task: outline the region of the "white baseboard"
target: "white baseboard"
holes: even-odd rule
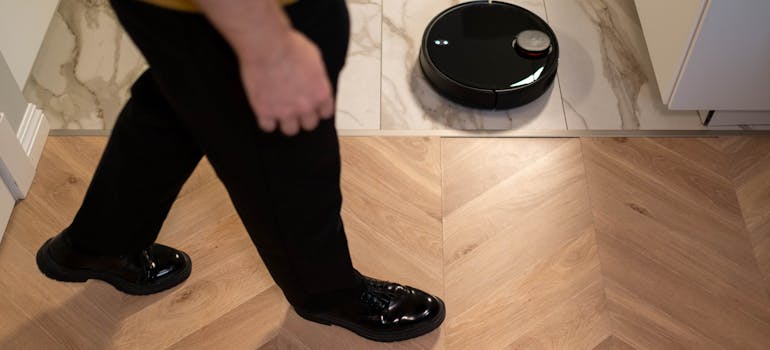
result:
[[[0,112],[0,177],[16,200],[25,198],[34,179],[36,168],[49,133],[49,125],[42,112],[35,105],[28,105],[19,127],[16,132],[7,119]]]
[[[17,133],[17,137],[24,150],[25,154],[29,157],[33,167],[36,168],[49,133],[50,127],[48,122],[42,110],[35,105],[31,103],[29,103]]]

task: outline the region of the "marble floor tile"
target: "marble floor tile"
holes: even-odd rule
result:
[[[418,63],[419,46],[425,27],[434,16],[443,10],[464,0],[348,0],[351,17],[351,42],[346,66],[340,77],[337,104],[337,125],[339,130],[395,132],[414,130],[411,134],[485,130],[489,134],[526,136],[528,131],[538,132],[566,130],[726,130],[703,127],[695,111],[669,111],[660,98],[633,0],[506,0],[531,10],[549,22],[558,35],[561,56],[557,79],[546,94],[529,105],[505,111],[484,111],[462,107],[438,95],[425,80]],[[61,0],[24,91],[26,98],[44,109],[53,129],[111,129],[120,110],[130,94],[129,87],[147,66],[141,55],[120,27],[106,0]],[[763,127],[737,127],[729,130],[763,130]]]
[[[560,44],[560,58],[559,75],[568,129],[658,130],[703,129],[696,111],[669,111],[661,100],[633,0],[545,0],[549,22],[556,33]]]
[[[549,130],[565,130],[566,126],[557,80],[545,95],[529,105],[505,111],[483,111],[462,107],[439,96],[426,82],[419,66],[418,57],[421,39],[425,28],[433,17],[445,9],[460,2],[456,0],[414,1],[408,0],[383,0],[382,85],[382,129],[452,129],[475,130],[507,130],[526,129]],[[511,2],[526,8],[545,18],[546,11],[542,0],[520,0]]]
[[[378,130],[380,126],[380,87],[382,4],[381,0],[349,0],[348,4],[351,20],[351,39],[346,64],[341,74],[338,89],[337,101],[336,124],[339,129],[348,130],[362,129],[367,130]]]
[[[61,0],[45,38],[28,83],[24,90],[25,97],[43,109],[53,129],[111,129],[114,122],[124,103],[129,97],[130,86],[146,67],[144,60],[120,26],[107,1],[71,0]]]
[[[53,129],[111,129],[122,107],[130,96],[130,87],[147,66],[141,55],[120,26],[107,1],[61,0],[45,38],[41,51],[34,65],[31,78],[24,90],[26,98],[44,109]],[[340,78],[337,111],[339,129],[380,129],[380,58],[381,0],[351,0],[349,4],[351,15],[351,43],[346,67]]]

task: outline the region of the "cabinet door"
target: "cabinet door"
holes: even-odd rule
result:
[[[669,105],[671,109],[727,110],[738,111],[770,111],[770,70],[768,66],[770,59],[770,26],[767,21],[770,14],[770,0],[748,0],[742,1],[720,0],[710,0],[692,44]]]
[[[19,88],[22,89],[26,83],[48,27],[58,4],[59,0],[0,0],[0,51],[5,55],[5,59]]]
[[[636,0],[635,3],[658,84],[662,99],[665,104],[669,103],[677,80],[684,63],[691,42],[695,34],[703,12],[707,4],[707,0]]]
[[[21,125],[25,118],[25,111],[28,105],[23,98],[10,71],[5,63],[2,53],[0,53],[0,180],[15,197],[19,199],[24,197],[31,184],[35,171],[35,165],[25,150],[17,135]]]

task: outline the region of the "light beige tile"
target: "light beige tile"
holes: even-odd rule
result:
[[[380,89],[382,4],[380,0],[356,0],[348,2],[351,19],[351,39],[346,64],[341,74],[338,88],[336,122],[338,129],[345,130],[376,130],[380,128]]]
[[[24,90],[25,97],[43,109],[53,129],[111,129],[119,112],[129,96],[129,90],[134,81],[146,68],[144,60],[120,26],[107,2],[94,2],[82,0],[62,0],[53,18],[32,71],[32,76]]]
[[[660,98],[638,17],[632,0],[545,0],[549,22],[556,33],[560,46],[560,60],[559,73],[563,102],[569,129],[658,130],[703,130],[696,111],[669,111]]]

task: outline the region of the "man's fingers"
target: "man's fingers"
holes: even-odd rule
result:
[[[306,114],[300,117],[300,122],[303,130],[307,131],[311,131],[315,129],[318,125],[320,121],[319,117],[317,114],[309,113],[311,114]]]
[[[334,115],[335,109],[334,102],[334,98],[330,97],[325,100],[319,105],[318,113],[319,113],[321,118],[324,119],[329,119]]]
[[[261,116],[257,118],[259,126],[264,132],[269,133],[275,131],[277,125],[277,121],[275,119],[268,117]]]
[[[300,129],[300,126],[297,118],[287,118],[281,120],[280,125],[281,130],[285,135],[289,136],[293,136],[299,133]]]

